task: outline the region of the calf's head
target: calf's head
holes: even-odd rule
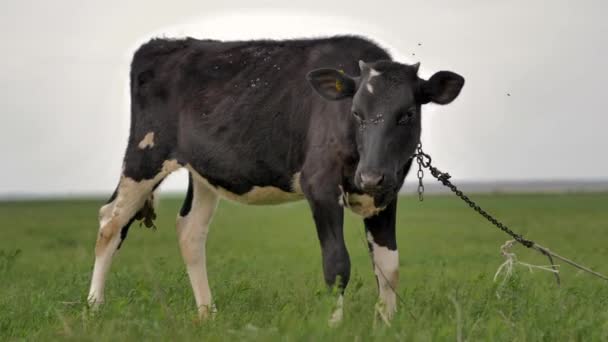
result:
[[[374,195],[377,204],[386,205],[395,196],[401,183],[399,178],[406,164],[413,154],[420,139],[421,127],[421,106],[431,102],[443,105],[452,102],[458,95],[464,84],[464,78],[457,74],[447,71],[439,71],[427,80],[422,79],[417,76],[419,64],[407,65],[389,61],[381,61],[370,63],[359,61],[360,77],[352,77],[339,70],[326,68],[311,71],[307,77],[315,91],[328,100],[351,100],[351,118],[357,125],[356,142],[360,158],[355,175],[355,185],[366,193]]]

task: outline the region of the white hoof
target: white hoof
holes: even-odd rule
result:
[[[99,298],[93,295],[88,298],[88,304],[89,308],[93,311],[98,311],[103,304],[104,304],[104,300],[103,298]]]
[[[210,319],[214,319],[217,313],[217,309],[214,303],[209,305],[204,305],[198,308],[198,316],[201,321],[204,321]]]

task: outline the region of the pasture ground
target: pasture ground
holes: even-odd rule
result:
[[[89,312],[84,304],[89,284],[97,226],[97,212],[102,200],[0,202],[0,340],[215,340],[364,341],[370,340],[455,341],[459,326],[463,339],[471,341],[585,341],[608,340],[608,284],[568,266],[562,266],[562,287],[557,287],[552,274],[518,267],[515,276],[501,286],[492,279],[497,268],[503,261],[498,250],[508,237],[491,226],[453,196],[429,196],[422,204],[412,195],[400,198],[398,221],[398,238],[401,282],[398,290],[404,301],[391,327],[373,323],[376,286],[363,237],[361,219],[347,213],[345,233],[352,261],[352,275],[345,299],[345,317],[342,326],[329,329],[327,321],[336,297],[327,291],[322,279],[320,251],[311,216],[305,202],[279,206],[255,207],[222,202],[211,227],[208,244],[208,265],[211,286],[219,312],[213,321],[197,323],[191,288],[178,250],[174,224],[182,198],[161,198],[155,232],[134,224],[127,240],[115,258],[107,288],[106,305],[98,312]],[[608,272],[608,194],[502,195],[473,195],[483,206],[527,237],[604,273]],[[519,246],[514,249],[521,260],[546,265],[545,259]]]

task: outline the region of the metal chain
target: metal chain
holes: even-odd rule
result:
[[[423,177],[424,175],[423,168],[429,168],[431,175],[447,187],[474,210],[498,228],[526,247],[531,249],[535,244],[533,241],[525,239],[522,235],[516,233],[495,218],[483,209],[460,190],[450,181],[451,176],[447,173],[442,172],[431,164],[432,160],[430,156],[423,152],[421,143],[419,143],[415,154],[415,157],[419,166],[418,174],[419,184],[418,188],[419,200],[422,201],[424,189],[423,182]]]
[[[419,202],[424,200],[424,190],[425,190],[423,182],[424,175],[423,164],[423,154],[422,147],[421,143],[419,143],[417,149],[416,155],[418,166],[417,176],[419,182],[417,191],[418,191]]]

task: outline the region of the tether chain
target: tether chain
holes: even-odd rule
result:
[[[520,243],[528,248],[532,248],[535,244],[533,241],[525,239],[522,235],[516,233],[495,218],[483,209],[460,190],[450,181],[451,176],[447,173],[442,172],[431,164],[432,160],[430,156],[422,151],[422,144],[419,144],[415,155],[419,167],[418,174],[419,183],[418,190],[419,198],[422,202],[424,189],[423,180],[424,173],[422,169],[427,167],[430,171],[431,175],[447,187],[466,203],[474,210],[494,225]]]
[[[549,258],[550,263],[555,271],[557,270],[553,261],[553,257],[563,261],[579,269],[594,275],[604,280],[608,281],[608,277],[587,267],[577,263],[572,260],[555,253],[547,248],[540,245],[531,240],[526,239],[521,235],[514,232],[483,209],[456,187],[450,180],[451,176],[447,173],[442,172],[431,164],[432,160],[430,156],[423,151],[421,143],[419,143],[416,152],[412,157],[416,159],[419,166],[418,174],[419,182],[418,190],[419,198],[422,202],[424,188],[422,179],[424,175],[423,168],[429,168],[431,175],[448,188],[471,207],[474,210],[498,228],[526,247],[536,250]],[[560,282],[558,272],[554,272],[558,285]]]
[[[417,157],[418,168],[417,175],[419,182],[417,192],[418,190],[419,201],[423,202],[424,198],[424,192],[425,190],[423,182],[424,175],[423,164],[423,154],[421,144],[419,144],[417,150],[416,159]]]

